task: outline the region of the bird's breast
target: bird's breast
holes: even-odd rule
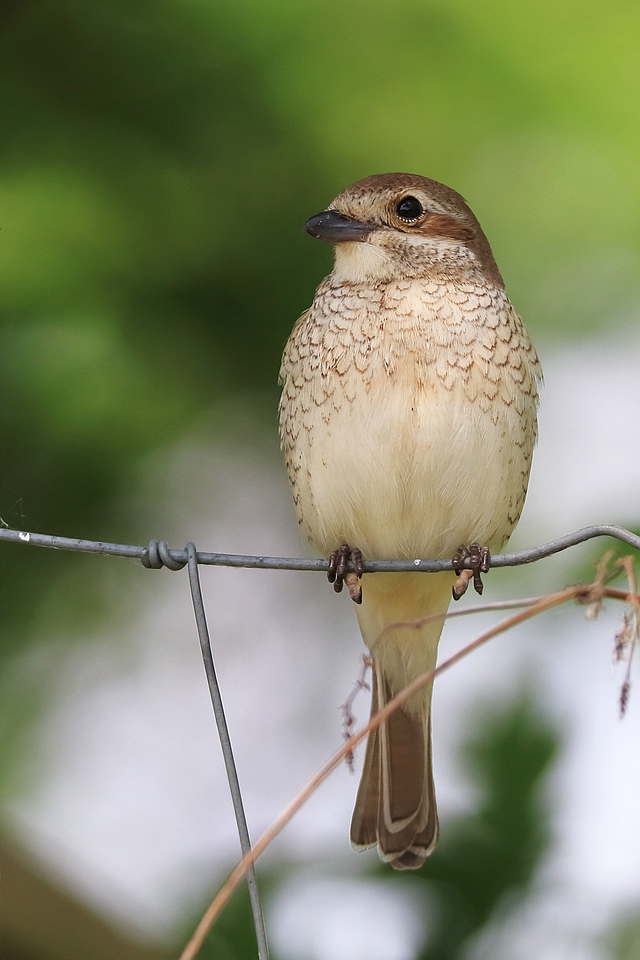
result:
[[[493,547],[501,546],[519,517],[526,487],[535,435],[537,359],[522,325],[502,290],[411,281],[370,287],[340,283],[329,277],[320,287],[311,310],[299,320],[286,347],[282,369],[281,434],[300,522],[312,543],[325,555],[345,540],[371,557],[451,556],[460,542],[478,541]]]

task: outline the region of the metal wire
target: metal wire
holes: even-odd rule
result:
[[[168,548],[164,540],[151,540],[147,546],[130,545],[61,537],[0,528],[0,540],[74,552],[95,553],[137,559],[150,568],[168,567],[179,570],[188,563],[187,549],[177,550]],[[583,542],[599,537],[612,537],[640,551],[640,536],[620,526],[609,524],[600,524],[586,527],[529,550],[492,556],[491,568],[518,566],[540,560]],[[196,552],[197,564],[232,567],[311,571],[327,571],[329,560],[262,556],[248,556],[218,553]],[[452,560],[447,559],[416,559],[412,560],[364,560],[364,573],[414,571],[429,573],[453,570]],[[470,560],[460,563],[460,568],[471,569]]]
[[[231,742],[220,690],[215,669],[199,577],[196,549],[194,543],[188,543],[186,547],[189,580],[194,611],[205,669],[228,780],[243,856],[251,850],[251,844]],[[257,942],[259,960],[268,960],[269,956],[265,925],[254,866],[248,868],[246,876]]]
[[[115,556],[140,560],[145,567],[152,569],[168,568],[177,572],[187,565],[193,606],[205,669],[230,789],[242,852],[246,855],[252,848],[225,714],[215,669],[198,572],[198,564],[230,567],[314,571],[327,571],[328,559],[315,559],[233,555],[218,553],[198,552],[192,542],[182,550],[170,549],[165,540],[151,539],[147,546],[131,545],[47,535],[0,528],[0,541],[4,541],[62,550]],[[497,555],[491,558],[491,567],[510,567],[534,562],[586,541],[599,537],[612,537],[640,551],[640,537],[627,529],[615,525],[601,524],[587,527],[526,551]],[[364,560],[364,573],[414,571],[427,573],[453,570],[452,559],[417,559],[411,560]],[[266,932],[254,867],[246,872],[257,943],[259,960],[269,960]],[[459,563],[460,568],[471,569],[470,560]]]

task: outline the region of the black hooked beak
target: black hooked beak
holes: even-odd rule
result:
[[[328,210],[311,217],[302,228],[313,237],[335,244],[345,242],[365,242],[374,228],[373,225],[347,218],[335,210]]]

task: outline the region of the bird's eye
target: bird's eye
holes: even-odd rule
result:
[[[412,196],[404,196],[398,203],[396,207],[396,213],[401,220],[408,223],[413,223],[420,219],[424,212],[423,206],[418,199]]]

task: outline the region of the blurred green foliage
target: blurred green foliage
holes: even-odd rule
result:
[[[244,394],[275,440],[276,379],[282,344],[330,262],[330,251],[301,235],[300,226],[352,180],[376,172],[407,169],[448,182],[466,196],[488,233],[512,297],[537,339],[581,336],[629,317],[640,295],[640,58],[640,7],[627,2],[558,0],[394,0],[323,0],[322,4],[255,0],[5,0],[0,11],[0,517],[10,526],[72,536],[136,541],[155,534],[117,505],[145,454],[178,438],[190,424],[230,395]],[[425,876],[451,922],[444,925],[424,957],[453,957],[509,891],[526,888],[544,839],[534,801],[535,784],[553,753],[554,739],[521,709],[471,751],[486,782],[485,804],[444,839]],[[0,657],[10,659],[29,636],[40,607],[57,594],[65,608],[75,591],[74,616],[100,614],[98,595],[78,573],[84,562],[76,557],[8,546],[0,552]],[[15,682],[1,714],[2,742],[19,751],[17,731],[31,705]]]
[[[308,214],[310,183],[324,197],[331,189],[318,174],[313,161],[265,96],[265,64],[249,52],[238,28],[224,11],[209,5],[35,2],[5,7],[0,60],[0,124],[4,132],[0,166],[0,440],[3,451],[0,516],[11,526],[108,539],[133,538],[131,521],[111,509],[132,465],[151,447],[169,442],[215,399],[230,392],[271,390],[273,412],[279,355],[288,327],[309,294],[315,249],[301,242],[299,223]],[[16,649],[36,597],[56,574],[47,558],[28,551],[8,551],[0,586],[2,653]],[[55,570],[64,575],[79,564],[77,558],[57,557]]]
[[[633,158],[637,149],[640,12],[628,4],[590,3],[588,14],[573,4],[403,0],[299,5],[295,0],[212,2],[201,0],[21,0],[7,0],[0,15],[0,444],[3,452],[0,515],[8,525],[110,540],[139,536],[132,518],[113,508],[114,497],[127,484],[131,468],[149,449],[169,442],[215,401],[241,391],[261,400],[254,408],[274,433],[277,371],[282,344],[330,260],[330,251],[302,236],[300,225],[351,180],[381,170],[407,169],[445,180],[466,194],[487,229],[514,299],[534,329],[564,335],[624,316],[640,289],[640,176]],[[38,594],[55,574],[47,559],[11,549],[3,557],[1,651],[10,653],[19,642]],[[55,569],[66,575],[79,561],[58,556]]]
[[[612,948],[612,954],[615,960],[636,960],[640,955],[640,914],[634,917],[626,916],[621,919],[618,926],[611,932],[610,941],[606,946]]]

